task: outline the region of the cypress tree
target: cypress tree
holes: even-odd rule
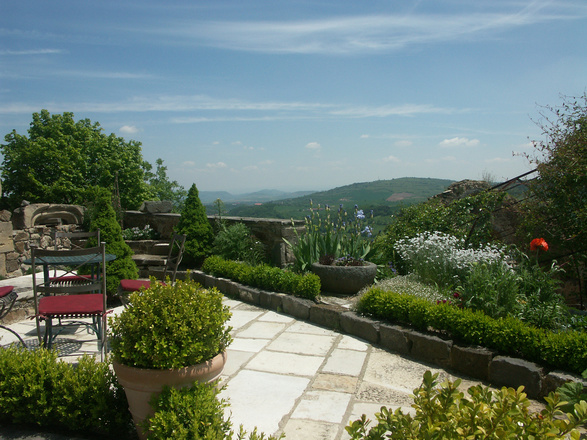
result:
[[[199,198],[199,191],[194,183],[188,192],[186,201],[176,228],[177,233],[186,235],[184,259],[185,263],[199,267],[207,256],[211,254],[211,249],[214,238],[214,233],[211,225],[207,217],[205,209]]]

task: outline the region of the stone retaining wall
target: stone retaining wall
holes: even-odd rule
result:
[[[485,382],[498,387],[506,386],[516,388],[522,385],[530,398],[539,399],[544,397],[567,381],[578,381],[587,386],[587,382],[579,376],[562,371],[551,371],[535,363],[520,359],[500,355],[496,352],[482,347],[465,346],[429,333],[424,333],[405,327],[391,324],[361,316],[347,308],[336,304],[323,304],[286,294],[270,292],[240,284],[230,280],[211,276],[199,271],[192,271],[191,278],[206,287],[215,287],[228,296],[265,308],[284,313],[305,321],[358,337],[370,343],[419,361],[444,368]],[[185,278],[186,273],[178,274],[178,278]]]

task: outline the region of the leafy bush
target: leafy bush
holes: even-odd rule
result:
[[[299,274],[266,265],[251,266],[245,263],[227,260],[217,256],[213,256],[206,259],[202,267],[203,271],[214,276],[225,277],[246,285],[284,293],[292,294],[296,296],[312,299],[318,298],[320,294],[320,280],[317,275],[310,273]]]
[[[517,389],[509,388],[494,391],[480,385],[468,388],[468,398],[458,388],[462,380],[444,382],[438,387],[437,375],[427,371],[424,375],[422,385],[414,391],[414,415],[406,414],[399,408],[394,412],[383,406],[377,416],[377,424],[368,429],[369,422],[364,414],[360,419],[350,423],[346,429],[352,440],[365,439],[373,440],[394,439],[408,440],[431,439],[523,439],[570,439],[577,440],[581,437],[576,428],[587,420],[587,402],[582,401],[575,406],[572,412],[564,414],[561,410],[560,396],[552,392],[546,399],[546,408],[538,413],[533,413],[529,411],[530,402],[523,391],[523,386]]]
[[[226,227],[224,223],[220,223],[220,229],[214,241],[212,252],[216,255],[228,260],[244,261],[253,265],[260,264],[265,261],[265,254],[263,244],[254,238],[245,224],[241,223],[237,223]]]
[[[554,332],[532,326],[512,317],[494,319],[479,311],[458,308],[448,303],[434,304],[425,299],[383,290],[379,288],[372,288],[363,295],[357,305],[357,311],[376,318],[425,330],[430,328],[446,333],[455,340],[474,345],[481,345],[508,355],[518,356],[543,365],[576,373],[580,373],[587,368],[587,333],[579,331]]]
[[[113,436],[117,438],[126,437],[134,431],[124,391],[119,385],[108,364],[96,362],[93,357],[87,356],[80,358],[78,364],[74,365],[58,360],[56,352],[43,349],[33,351],[14,347],[0,349],[0,422],[33,425],[40,427]]]
[[[245,438],[246,432],[241,428],[238,436],[234,437],[230,418],[224,419],[224,410],[230,406],[224,399],[218,401],[218,393],[217,384],[203,383],[196,382],[193,386],[180,389],[165,387],[158,397],[153,399],[151,403],[155,411],[154,415],[145,422],[145,428],[150,431],[148,440],[181,440],[196,439],[219,440],[231,440],[235,438],[241,440]],[[256,428],[247,438],[251,440],[266,440],[265,434],[258,434]],[[277,440],[272,435],[267,440]]]
[[[222,294],[215,289],[205,289],[190,279],[183,281],[177,281],[174,285],[158,283],[153,279],[150,288],[129,295],[129,305],[117,316],[109,317],[110,342],[113,356],[117,362],[131,367],[158,369],[179,368],[197,364],[209,360],[226,349],[231,342],[230,327],[224,326],[231,315],[228,306],[224,305]]]
[[[296,271],[305,271],[322,257],[327,255],[336,258],[347,256],[358,259],[365,259],[370,252],[373,228],[368,224],[366,214],[355,205],[353,214],[349,215],[341,203],[337,212],[336,217],[332,216],[332,212],[328,204],[322,210],[320,204],[316,210],[310,200],[310,208],[311,214],[305,218],[305,233],[300,236],[295,228],[296,240],[293,244],[284,238],[285,243],[291,248],[295,258],[294,267]],[[373,217],[373,211],[368,218],[372,221]]]
[[[397,241],[394,246],[404,262],[413,271],[423,280],[441,287],[452,288],[462,282],[474,265],[480,263],[491,263],[503,260],[506,252],[498,246],[486,245],[475,248],[467,245],[464,239],[440,232],[422,232],[411,238],[404,238]]]

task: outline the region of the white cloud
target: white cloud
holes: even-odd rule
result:
[[[477,139],[472,139],[456,137],[451,139],[446,139],[439,143],[439,146],[444,147],[452,148],[453,147],[474,147],[479,145],[481,142]]]
[[[125,125],[120,128],[120,132],[126,134],[133,134],[138,133],[139,129],[135,126],[134,126]]]
[[[216,163],[207,163],[206,166],[209,169],[216,169],[221,168],[225,168],[228,166],[223,162],[218,162]]]
[[[413,144],[413,142],[412,141],[404,140],[399,140],[394,143],[394,146],[402,148],[406,148],[412,146]]]
[[[310,142],[304,147],[307,149],[312,150],[318,152],[321,150],[321,145],[317,142]]]
[[[185,166],[189,167],[193,167],[197,164],[193,161],[186,161],[182,162],[182,165]]]
[[[272,160],[267,160],[260,162],[259,165],[263,166],[267,166],[272,164],[275,162]]]
[[[400,159],[392,155],[391,155],[384,158],[383,159],[384,162],[392,162],[396,163],[400,162]]]
[[[368,134],[364,134],[359,138],[364,139],[370,138],[369,137],[369,135]]]

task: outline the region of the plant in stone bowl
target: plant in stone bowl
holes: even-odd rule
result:
[[[153,413],[149,403],[153,395],[161,392],[163,386],[182,387],[191,385],[195,382],[211,382],[219,377],[226,361],[226,349],[231,342],[230,329],[226,324],[231,315],[228,306],[224,305],[222,294],[215,289],[205,289],[190,279],[170,284],[152,282],[151,287],[129,295],[129,305],[117,316],[111,317],[109,321],[113,366],[120,383],[125,389],[131,412],[141,438],[146,438],[140,425],[145,418]]]

